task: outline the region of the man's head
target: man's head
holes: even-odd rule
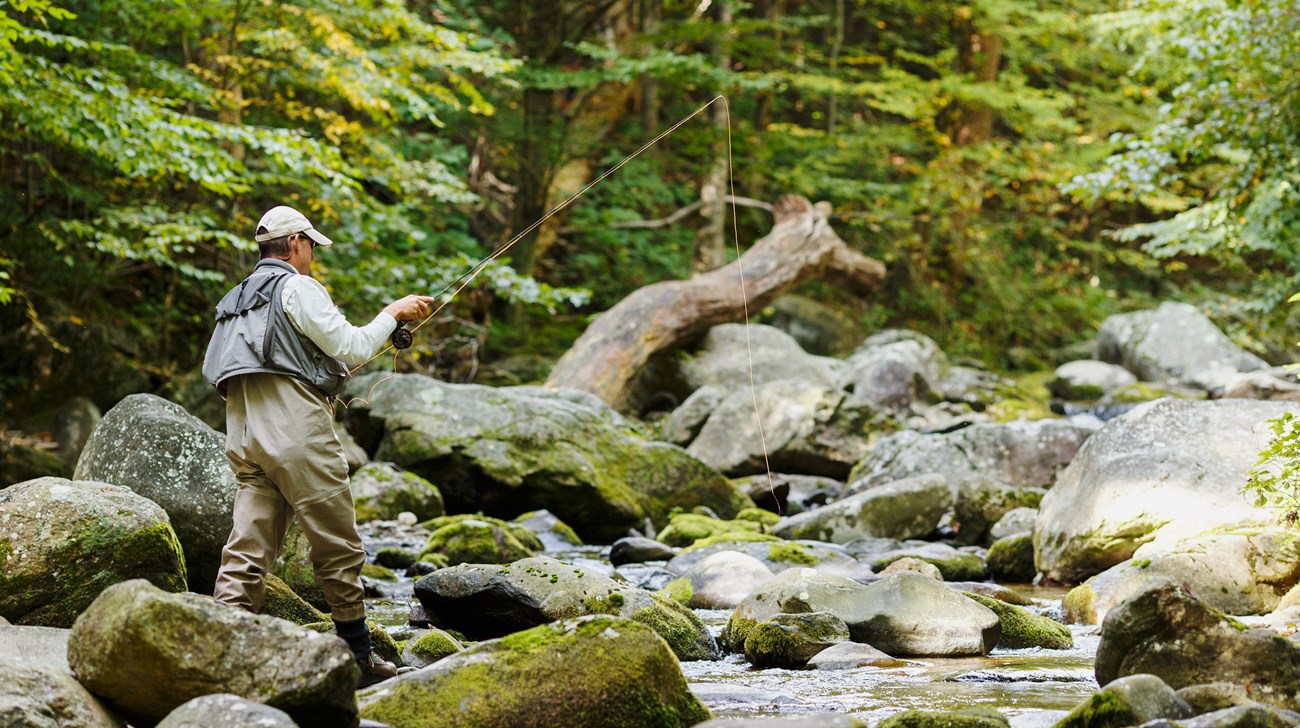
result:
[[[331,246],[333,241],[314,229],[306,217],[296,210],[286,206],[278,206],[268,211],[259,222],[255,237],[262,258],[274,258],[284,260],[304,275],[308,275],[314,254],[313,249],[316,245]]]

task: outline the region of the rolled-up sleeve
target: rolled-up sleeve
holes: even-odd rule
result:
[[[342,361],[349,367],[355,367],[365,362],[379,351],[397,326],[397,322],[390,314],[382,312],[366,325],[359,327],[351,325],[333,303],[328,292],[321,283],[308,276],[298,275],[285,284],[282,296],[283,308],[292,325],[329,356]]]

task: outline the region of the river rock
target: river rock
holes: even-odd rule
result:
[[[716,408],[687,449],[688,453],[734,477],[765,472],[767,467],[842,479],[867,451],[867,438],[871,433],[893,429],[892,420],[884,411],[857,396],[831,386],[798,379],[783,379],[759,385],[753,393],[747,388],[732,392]]]
[[[684,447],[688,446],[699,434],[705,423],[727,395],[727,391],[720,387],[707,385],[695,390],[677,407],[673,410],[659,428],[659,439]]]
[[[440,625],[475,639],[499,637],[551,621],[589,614],[612,614],[649,625],[667,641],[680,660],[716,659],[716,646],[706,627],[693,612],[681,605],[643,590],[616,582],[601,573],[545,557],[531,557],[504,566],[464,564],[433,572],[417,581],[413,591],[427,612],[436,616]]]
[[[986,560],[989,574],[993,579],[1004,582],[1029,583],[1035,579],[1037,571],[1034,561],[1034,551],[1031,533],[1025,532],[1001,538],[992,544],[988,550]]]
[[[1243,400],[1192,401],[1165,399],[1142,405],[1109,422],[1089,440],[1043,500],[1033,533],[1038,570],[1055,582],[1078,582],[1129,558],[1140,544],[1155,540],[1174,541],[1230,524],[1264,524],[1274,519],[1270,511],[1252,506],[1239,490],[1272,435],[1267,421],[1288,412],[1300,412],[1300,404]]]
[[[230,694],[212,694],[193,699],[176,708],[156,728],[297,728],[297,724],[284,711]]]
[[[1077,360],[1065,364],[1057,368],[1048,386],[1050,394],[1055,398],[1074,401],[1095,401],[1111,391],[1136,383],[1137,379],[1131,372],[1118,365],[1096,360]]]
[[[1003,516],[1015,509],[1024,507],[1037,508],[1046,491],[1042,488],[1012,486],[984,477],[974,477],[966,480],[959,486],[954,508],[954,526],[957,530],[957,540],[964,544],[987,544],[992,526]]]
[[[782,295],[770,304],[762,313],[762,323],[768,324],[790,335],[806,351],[814,355],[835,357],[850,353],[861,339],[861,328],[854,318],[829,305],[800,295],[787,293]]]
[[[695,513],[686,513],[673,516],[669,523],[658,535],[658,540],[670,547],[687,547],[705,539],[719,540],[732,537],[738,540],[748,538],[750,534],[763,534],[764,528],[760,522],[744,519],[723,520]]]
[[[401,655],[401,661],[403,665],[419,668],[425,667],[443,658],[460,651],[464,648],[460,641],[443,630],[437,629],[431,629],[418,637],[410,639]]]
[[[1300,706],[1300,694],[1295,691],[1296,675],[1300,673],[1300,645],[1262,629],[1252,629],[1200,601],[1174,582],[1158,579],[1106,614],[1094,666],[1098,683],[1103,686],[1119,678],[1144,673],[1156,675],[1173,688],[1223,681],[1250,685],[1257,700],[1291,710]]]
[[[1143,380],[1151,381],[1172,379],[1195,384],[1209,390],[1233,374],[1266,368],[1268,364],[1258,357],[1240,349],[1207,317],[1192,305],[1183,303],[1165,302],[1155,309],[1108,316],[1100,328],[1098,342],[1098,358],[1122,365]]]
[[[822,574],[811,568],[788,569],[756,589],[737,606],[719,640],[732,652],[743,652],[746,639],[757,624],[783,613],[830,612],[845,622],[854,640],[861,641],[857,632],[874,613],[865,607],[866,586],[846,578]]]
[[[785,473],[760,474],[738,478],[733,481],[761,508],[786,516],[793,515],[825,504],[837,498],[843,490],[844,483],[828,477]]]
[[[1118,726],[1135,726],[1144,724],[1149,721],[1170,720],[1181,721],[1193,717],[1192,707],[1158,676],[1149,674],[1135,674],[1124,678],[1103,682],[1103,688],[1072,710],[1066,717],[1056,724],[1056,728],[1094,728],[1099,725]]]
[[[773,578],[774,574],[764,563],[753,557],[733,551],[727,550],[712,554],[686,571],[684,577],[691,581],[693,591],[687,607],[703,609],[733,609],[756,588]]]
[[[356,709],[353,697],[357,676],[352,655],[343,641],[270,616],[253,615],[194,594],[168,594],[142,580],[132,580],[107,588],[75,622],[68,640],[68,662],[81,683],[135,721],[152,724],[192,698],[226,692],[283,710],[302,725],[355,726]]]
[[[1008,719],[992,706],[976,706],[948,711],[927,711],[911,709],[896,713],[877,724],[878,728],[1006,728],[1010,725]]]
[[[935,530],[940,520],[952,505],[952,490],[945,478],[936,474],[928,474],[881,485],[842,499],[823,507],[785,519],[776,526],[775,534],[787,539],[811,539],[843,544],[864,537],[905,539],[929,535]]]
[[[55,726],[74,728],[124,728],[124,723],[112,713],[72,675],[66,659],[68,630],[44,627],[0,626],[0,725],[10,728],[51,728]]]
[[[867,724],[851,715],[826,713],[783,717],[721,718],[698,724],[695,728],[867,728]]]
[[[1300,546],[1294,535],[1286,532],[1266,530],[1202,536],[1169,544],[1149,544],[1138,548],[1132,558],[1088,579],[1069,593],[1062,604],[1067,621],[1084,624],[1097,624],[1113,608],[1138,592],[1152,579],[1167,578],[1182,585],[1209,606],[1232,615],[1264,614],[1276,608],[1288,590],[1300,581]]]
[[[123,399],[105,414],[85,445],[74,476],[75,480],[89,480],[125,486],[160,505],[167,513],[185,554],[190,589],[210,593],[215,583],[221,553],[233,525],[232,514],[236,482],[225,455],[225,437],[172,402],[150,394],[133,394]]]
[[[871,561],[872,569],[878,573],[896,561],[905,558],[916,558],[936,566],[946,581],[983,581],[987,575],[987,566],[984,560],[979,554],[956,549],[946,543],[932,542],[915,542],[909,541],[902,547],[896,550],[880,554]]]
[[[516,518],[511,522],[533,532],[542,546],[542,550],[549,552],[570,550],[584,544],[573,529],[548,510],[542,509],[525,513]]]
[[[1179,723],[1186,728],[1289,728],[1300,724],[1300,715],[1293,711],[1285,711],[1273,707],[1257,704],[1235,706],[1195,716]]]
[[[676,659],[656,633],[642,624],[605,615],[595,615],[551,623],[476,645],[425,668],[390,679],[358,694],[361,716],[399,728],[422,726],[510,725],[523,727],[572,726],[656,726],[685,728],[711,718],[708,709],[689,691]]]
[[[943,582],[943,575],[939,568],[933,564],[914,557],[903,557],[891,563],[877,574],[881,577],[906,571],[919,574]]]
[[[886,668],[903,667],[910,664],[891,656],[869,645],[856,642],[847,641],[832,645],[811,658],[806,666],[810,669],[830,670],[855,669],[861,667],[873,667]]]
[[[1020,507],[1012,510],[1003,515],[990,529],[989,538],[995,542],[1005,537],[1021,533],[1031,533],[1038,515],[1038,508]]]
[[[405,471],[391,463],[370,463],[359,468],[350,478],[350,486],[356,510],[356,521],[361,522],[376,520],[395,520],[400,512],[409,511],[421,521],[441,516],[445,513],[442,497],[436,486],[418,475]]]
[[[692,391],[711,385],[729,394],[741,390],[748,391],[752,374],[754,384],[759,386],[781,380],[795,380],[823,387],[835,387],[837,378],[836,372],[843,365],[839,360],[807,354],[793,337],[775,328],[763,325],[721,324],[709,329],[694,355],[680,363],[680,377]]]
[[[868,578],[872,573],[870,566],[859,561],[836,544],[806,541],[759,542],[724,542],[693,548],[674,557],[666,566],[669,570],[679,574],[684,574],[705,558],[723,551],[733,551],[747,555],[758,560],[775,574],[793,568],[815,567],[819,573],[853,579]]]
[[[755,625],[748,635],[744,645],[746,659],[755,667],[780,667],[790,669],[802,669],[812,657],[834,644],[849,641],[850,635],[847,625],[835,615],[824,612],[778,614]]]
[[[643,563],[653,561],[668,561],[676,555],[676,550],[658,540],[641,537],[625,537],[615,542],[611,547],[609,555],[610,561],[615,567],[631,563]]]
[[[1073,639],[1068,627],[1047,617],[1033,613],[1024,608],[1006,603],[994,598],[973,593],[963,592],[966,597],[994,612],[999,618],[1002,633],[996,647],[1011,649],[1039,648],[1062,650],[1074,647]]]
[[[388,378],[373,389],[368,407],[355,405],[347,411],[349,426],[360,442],[375,441],[378,459],[389,460],[438,484],[449,511],[514,517],[523,511],[545,508],[567,523],[585,540],[610,543],[649,517],[662,524],[671,509],[706,505],[726,519],[752,503],[717,471],[670,444],[645,440],[631,423],[589,394],[563,390],[555,392],[538,387],[491,387],[443,383],[422,375],[376,375],[361,376],[348,385],[347,394],[367,392],[382,376]]]
[[[859,624],[851,625],[855,641],[866,642],[891,655],[942,656],[986,655],[1002,637],[998,614],[930,578],[912,573],[900,573],[886,577],[866,587],[859,608],[870,615]]]
[[[869,338],[845,362],[838,382],[840,386],[880,408],[891,410],[901,415],[911,414],[915,406],[936,403],[945,397],[942,376],[947,367],[946,357],[936,344],[927,337],[910,331],[911,336],[902,336],[899,331],[883,332]]]
[[[290,589],[314,608],[328,612],[330,608],[324,597],[324,590],[316,579],[314,569],[310,556],[310,543],[296,518],[288,528],[281,547],[281,553],[272,567],[272,573],[284,582]]]
[[[417,556],[421,560],[430,560],[436,556],[442,557],[448,565],[467,563],[474,564],[505,564],[534,555],[541,548],[533,549],[519,540],[518,534],[498,519],[458,516],[438,520],[431,527],[431,533],[422,552]]]
[[[107,586],[133,579],[146,579],[165,590],[178,592],[186,589],[186,572],[182,550],[165,512],[156,504],[127,488],[103,483],[45,477],[0,490],[0,615],[17,624],[69,627]]]
[[[846,493],[853,494],[890,482],[925,474],[939,474],[945,478],[954,491],[966,480],[981,476],[1015,487],[1051,488],[1058,472],[1068,464],[1093,432],[1093,428],[1061,420],[1048,419],[1035,421],[1019,420],[1007,423],[980,423],[949,433],[923,434],[912,431],[899,432],[876,442],[865,457],[853,467]]]

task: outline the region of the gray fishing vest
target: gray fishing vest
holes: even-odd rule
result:
[[[216,307],[216,326],[205,356],[202,375],[225,396],[227,381],[232,377],[253,373],[271,373],[294,376],[312,385],[328,398],[337,396],[348,373],[347,367],[341,362],[328,356],[313,342],[294,328],[283,309],[282,293],[285,283],[298,272],[286,262],[274,259],[263,259],[256,266],[252,274],[223,297]]]

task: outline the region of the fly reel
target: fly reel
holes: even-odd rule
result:
[[[404,350],[410,347],[413,342],[413,335],[411,331],[406,329],[404,325],[399,324],[390,337],[390,342],[395,349]]]

